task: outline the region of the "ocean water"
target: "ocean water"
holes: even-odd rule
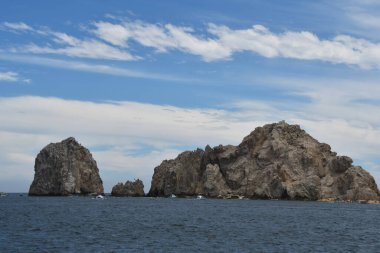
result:
[[[12,194],[0,199],[0,252],[380,252],[380,205],[373,205],[338,203],[324,203],[296,201],[224,200],[203,199],[127,198],[106,197],[103,201],[89,197],[30,197]]]

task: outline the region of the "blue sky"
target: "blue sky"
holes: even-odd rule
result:
[[[72,136],[92,151],[100,168],[106,191],[119,181],[141,177],[145,184],[145,191],[149,190],[153,169],[164,159],[173,158],[183,150],[219,144],[237,144],[257,126],[285,119],[290,123],[299,124],[320,141],[328,143],[341,155],[348,155],[373,174],[380,183],[379,155],[380,135],[380,32],[380,2],[372,0],[358,1],[191,1],[14,1],[0,2],[0,191],[27,191],[33,177],[34,158],[45,145]]]

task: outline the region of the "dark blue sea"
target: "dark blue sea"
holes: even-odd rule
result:
[[[164,198],[123,198],[107,197],[103,200],[86,197],[29,197],[13,194],[0,198],[0,252],[380,252],[380,205],[291,201],[228,200]]]

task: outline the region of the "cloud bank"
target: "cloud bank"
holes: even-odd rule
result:
[[[367,121],[365,111],[373,112],[380,109],[378,105],[366,105],[362,107],[357,104],[348,105],[349,98],[337,93],[338,100],[327,100],[312,98],[312,103],[284,106],[289,102],[253,101],[237,101],[227,106],[229,109],[188,108],[132,102],[94,102],[30,96],[0,98],[0,145],[1,183],[12,182],[16,185],[20,180],[26,182],[22,190],[26,191],[33,178],[33,170],[34,158],[41,149],[50,142],[57,142],[72,135],[90,149],[98,162],[107,192],[116,182],[139,177],[145,182],[147,192],[150,186],[150,180],[155,166],[159,165],[162,160],[173,158],[180,152],[188,149],[203,148],[207,143],[213,146],[221,144],[237,144],[257,126],[285,119],[290,123],[299,124],[318,140],[331,144],[333,149],[341,155],[349,155],[359,162],[375,176],[376,180],[380,181],[379,168],[376,164],[377,152],[380,148],[380,140],[376,137],[380,135],[380,121],[378,117]],[[298,111],[299,106],[304,107],[302,112]]]

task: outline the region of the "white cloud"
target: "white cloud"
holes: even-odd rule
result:
[[[31,81],[32,80],[28,79],[21,78],[19,74],[15,72],[9,71],[5,71],[7,72],[0,72],[0,82],[21,82],[30,83]]]
[[[127,61],[137,60],[141,58],[132,55],[128,52],[119,48],[111,46],[99,41],[94,38],[80,39],[65,33],[53,31],[46,27],[42,28],[43,29],[34,28],[24,23],[11,23],[5,22],[0,24],[0,29],[14,32],[23,31],[32,33],[48,39],[48,40],[45,46],[38,45],[34,43],[30,43],[19,47],[12,47],[10,51],[13,52],[24,52],[39,54],[48,54],[65,55],[71,57],[75,57],[96,59]]]
[[[363,39],[359,39],[344,35],[340,35],[330,40],[322,40],[312,33],[307,31],[297,32],[290,31],[278,34],[273,33],[263,26],[257,25],[249,29],[237,30],[233,30],[227,27],[223,26],[210,25],[208,30],[219,38],[219,42],[234,52],[245,51],[250,51],[269,58],[276,57],[280,57],[304,60],[319,60],[334,63],[340,63],[358,65],[363,68],[380,68],[380,44],[370,42]]]
[[[101,42],[94,39],[79,39],[64,33],[53,32],[52,32],[46,34],[52,36],[52,40],[58,44],[65,47],[39,46],[34,44],[30,44],[22,48],[21,51],[32,53],[41,54],[53,54],[64,55],[72,57],[76,57],[96,59],[116,60],[125,61],[137,60],[138,57],[133,56],[128,52],[106,44]]]
[[[121,144],[149,140],[150,145],[157,147],[177,145],[187,145],[192,142],[196,145],[201,144],[206,138],[217,145],[219,141],[232,141],[231,135],[240,138],[241,134],[232,132],[224,138],[222,133],[230,126],[224,120],[227,111],[206,109],[201,110],[184,108],[127,102],[101,103],[85,102],[52,98],[28,97],[17,97],[0,99],[2,120],[1,129],[11,129],[22,132],[26,130],[43,133],[50,132],[53,128],[55,133],[62,133],[66,135],[72,132],[83,135],[90,134],[99,134],[99,139],[112,133]],[[12,118],[5,119],[5,115],[9,114],[8,110],[14,110]],[[242,127],[247,123],[236,123],[232,125]],[[40,124],[50,118],[49,123],[42,124]],[[129,141],[118,139],[122,137],[129,139]],[[243,129],[250,129],[248,125]],[[108,145],[107,140],[104,144]]]
[[[5,61],[18,62],[48,67],[55,68],[68,69],[78,71],[88,72],[93,73],[98,73],[117,76],[133,77],[138,78],[153,79],[171,81],[190,82],[194,82],[197,80],[189,78],[187,79],[180,78],[175,76],[135,70],[103,64],[93,64],[79,61],[69,60],[63,60],[55,59],[44,57],[39,57],[27,55],[4,54],[0,54],[0,59]],[[24,79],[24,82],[31,83],[30,79]]]
[[[380,2],[377,0],[364,0],[358,1],[352,0],[348,0],[343,4],[333,1],[332,0],[330,4],[334,7],[332,9],[342,10],[342,16],[348,18],[345,21],[344,26],[347,31],[352,34],[357,34],[357,36],[363,36],[366,38],[371,38],[378,41],[380,37],[378,33],[378,29],[380,28],[380,19],[378,14],[380,10]]]
[[[7,22],[2,22],[4,23],[0,23],[0,29],[4,30],[17,31],[32,31],[33,29],[32,27],[22,22],[15,23]]]
[[[106,22],[95,22],[94,25],[96,28],[93,32],[96,36],[116,46],[124,47],[128,47],[128,40],[132,39],[138,42],[142,45],[147,47],[151,47],[156,49],[160,52],[166,52],[168,48],[173,48],[176,46],[175,42],[171,40],[171,37],[167,33],[164,27],[160,25],[140,22],[134,22],[118,24],[114,24]]]
[[[94,32],[97,36],[110,43],[116,46],[124,47],[128,47],[128,43],[127,45],[128,40],[131,36],[130,32],[123,26],[118,24],[113,24],[105,22],[99,22],[94,24],[97,28]]]
[[[379,16],[368,13],[361,11],[357,12],[354,12],[350,14],[351,17],[356,23],[357,24],[363,27],[369,28],[374,29],[372,28],[379,29],[380,27],[380,18]]]
[[[170,24],[163,25],[146,23],[139,21],[135,22],[126,22],[118,24],[114,24],[107,22],[94,22],[96,29],[92,32],[100,38],[117,46],[128,47],[129,40],[133,40],[144,46],[154,48],[160,53],[168,52],[168,50],[175,49],[188,53],[200,56],[206,61],[210,61],[228,58],[231,54],[229,50],[221,45],[216,41],[212,39],[204,39],[195,35],[193,29],[189,27],[181,27]]]
[[[128,47],[128,42],[133,40],[144,46],[153,48],[160,52],[166,52],[174,49],[202,57],[205,62],[230,59],[234,53],[248,51],[268,58],[279,57],[303,60],[319,60],[337,64],[337,63],[357,65],[363,68],[380,68],[380,44],[361,39],[356,38],[346,35],[339,35],[331,39],[321,39],[316,35],[308,31],[288,31],[281,33],[273,33],[267,28],[261,25],[254,25],[253,27],[245,29],[232,29],[226,26],[210,24],[207,29],[208,33],[202,34],[196,34],[193,28],[189,27],[181,27],[170,24],[163,25],[146,23],[140,21],[136,22],[123,22],[115,24],[108,22],[94,22],[95,27],[94,34],[100,38],[112,44],[123,47]]]
[[[19,77],[18,73],[12,72],[13,71],[8,71],[6,72],[0,72],[0,81],[17,82],[19,79]]]
[[[309,31],[288,31],[276,33],[261,25],[255,25],[249,28],[241,29],[232,29],[223,25],[209,24],[206,28],[206,32],[197,31],[191,27],[178,26],[171,24],[155,24],[139,21],[120,21],[116,23],[100,21],[93,23],[93,28],[87,28],[89,38],[80,39],[66,33],[52,31],[48,29],[35,29],[23,23],[2,23],[2,27],[17,30],[23,30],[33,32],[48,39],[48,43],[43,46],[33,43],[12,48],[13,52],[26,52],[38,54],[54,54],[75,57],[124,61],[141,60],[142,56],[133,55],[129,52],[134,51],[133,41],[145,47],[153,48],[157,53],[165,53],[176,50],[201,57],[206,62],[225,60],[231,59],[234,54],[241,52],[250,52],[268,58],[278,57],[302,60],[316,60],[338,64],[356,65],[362,68],[380,68],[380,43],[375,42],[342,34],[329,39],[323,39]],[[373,17],[367,22],[376,23],[377,19]]]
[[[213,39],[207,38],[198,38],[192,34],[193,30],[189,28],[177,27],[173,25],[169,24],[165,26],[166,28],[173,39],[176,43],[178,49],[182,51],[201,56],[205,61],[212,61],[224,59],[228,59],[231,55],[231,50],[227,47],[218,41]]]
[[[285,119],[289,122],[299,124],[318,140],[329,143],[338,154],[351,156],[355,160],[366,161],[366,169],[378,176],[375,166],[371,165],[378,155],[376,151],[380,149],[380,118],[369,119],[365,114],[378,115],[374,112],[379,110],[380,105],[370,105],[356,108],[356,104],[348,104],[345,93],[335,93],[336,101],[315,98],[309,103],[289,105],[288,101],[274,103],[270,101],[241,101],[225,106],[234,110],[198,108],[193,109],[169,106],[130,102],[108,102],[100,103],[39,97],[24,97],[0,98],[0,165],[0,173],[10,180],[18,177],[31,182],[33,175],[33,159],[40,149],[50,142],[59,141],[69,136],[74,136],[92,151],[101,171],[107,191],[117,182],[139,177],[143,179],[148,191],[153,170],[163,159],[173,158],[181,151],[198,147],[202,148],[207,144],[214,146],[220,144],[237,144],[257,126]],[[298,111],[299,105],[303,108],[302,112]],[[22,190],[28,190],[26,185]],[[379,182],[380,178],[375,178]]]

